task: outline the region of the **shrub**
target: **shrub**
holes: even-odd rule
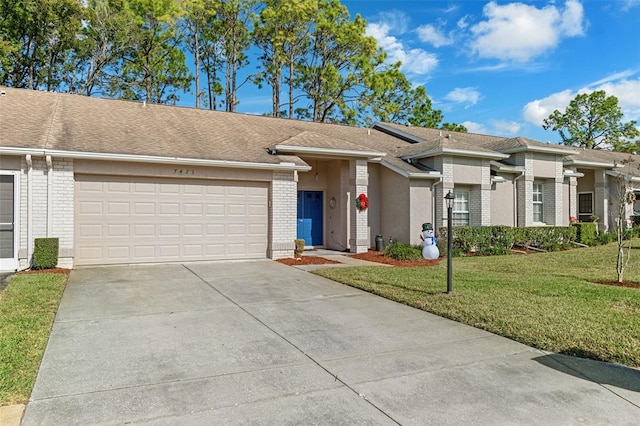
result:
[[[570,226],[576,229],[576,242],[583,244],[592,246],[598,244],[597,235],[597,227],[595,223],[589,222],[584,222],[580,223],[575,223]]]
[[[401,243],[394,243],[385,247],[383,252],[384,256],[390,257],[397,260],[418,260],[422,258],[421,249],[413,246]]]
[[[511,249],[514,245],[529,246],[545,250],[552,251],[571,247],[570,242],[576,239],[576,229],[572,227],[538,227],[516,228],[505,226],[464,226],[453,228],[453,239],[452,250],[453,254],[474,252],[479,255],[500,255],[509,254]],[[442,256],[446,256],[446,238],[438,241],[438,247]],[[441,235],[446,235],[447,227],[439,229]]]
[[[33,269],[48,269],[56,267],[58,263],[59,247],[59,238],[36,238],[34,241]]]
[[[295,239],[294,242],[295,246],[294,251],[296,255],[301,255],[304,251],[305,244],[305,240],[303,239]]]
[[[617,236],[615,232],[600,232],[599,236],[597,238],[598,242],[601,244],[605,245],[613,242],[617,240]]]

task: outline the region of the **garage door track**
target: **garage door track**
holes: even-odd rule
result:
[[[96,424],[532,424],[636,424],[640,414],[640,372],[633,369],[545,353],[498,336],[383,299],[276,262],[258,261],[88,268],[77,269],[71,273],[31,399],[26,409],[23,425]]]

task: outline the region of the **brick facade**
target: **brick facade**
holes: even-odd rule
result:
[[[368,194],[368,168],[366,160],[352,160],[349,164],[349,188],[350,186],[353,202],[350,211],[350,222],[351,220],[349,240],[350,251],[354,253],[362,253],[368,250],[370,243],[370,239],[368,225],[368,210],[360,211],[355,207],[355,199],[361,194]]]
[[[51,169],[45,157],[35,157],[31,157],[31,168],[27,163],[26,158],[21,159],[20,194],[19,200],[20,205],[19,248],[18,255],[19,269],[27,269],[31,264],[34,242],[35,238],[54,237],[59,238],[59,267],[69,268],[73,267],[74,213],[73,192],[74,194],[73,160],[67,159],[50,158]]]
[[[269,219],[270,223],[268,247],[268,257],[274,259],[292,257],[294,249],[294,241],[296,237],[297,195],[297,172],[274,171],[270,194],[269,209]]]

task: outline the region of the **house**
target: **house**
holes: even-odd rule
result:
[[[603,228],[611,226],[611,183],[619,174],[624,154],[575,149],[521,138],[505,138],[379,123],[362,128],[247,115],[0,87],[0,270],[26,269],[31,263],[35,237],[59,237],[59,267],[82,265],[291,257],[295,238],[304,238],[307,246],[362,253],[374,245],[375,235],[417,244],[422,222],[432,222],[437,228],[445,223],[444,195],[451,190],[456,194],[453,213],[454,225],[565,226],[571,216],[600,216]],[[361,193],[367,195],[370,207],[360,212],[354,203]]]

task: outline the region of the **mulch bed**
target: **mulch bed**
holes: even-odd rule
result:
[[[339,264],[340,262],[328,259],[318,256],[301,256],[297,258],[288,258],[278,259],[277,262],[290,266],[307,265],[332,264]]]
[[[624,287],[640,289],[640,283],[625,282],[611,281],[597,281],[596,284]]]
[[[58,268],[49,268],[51,269],[47,269],[33,270],[35,269],[20,271],[19,274],[34,274],[51,273],[70,274],[71,270],[72,269]]]

